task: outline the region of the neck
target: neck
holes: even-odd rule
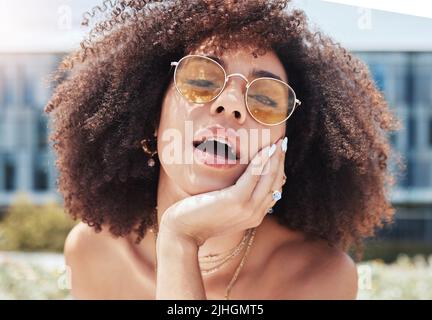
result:
[[[185,198],[192,196],[183,190],[171,179],[166,174],[162,167],[160,170],[158,187],[157,198],[157,204],[158,226],[162,216],[166,210],[168,208],[175,203]],[[244,230],[239,232],[227,235],[209,238],[205,242],[199,249],[198,253],[199,257],[210,255],[216,255],[227,251],[235,247],[242,239],[246,230]]]

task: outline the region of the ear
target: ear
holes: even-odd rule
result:
[[[145,152],[145,148],[144,145],[145,139],[142,139],[140,142],[141,147]]]

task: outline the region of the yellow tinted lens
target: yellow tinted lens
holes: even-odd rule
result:
[[[249,88],[247,98],[248,107],[254,118],[263,123],[268,124],[276,124],[282,122],[289,116],[295,105],[295,100],[294,93],[290,87],[280,81],[272,79],[259,79],[254,81]]]
[[[225,79],[225,75],[223,69],[218,64],[211,60],[206,58],[193,56],[195,57],[188,57],[182,60],[177,67],[175,80],[178,89],[184,97],[195,103],[205,103],[210,101],[219,94],[223,87]]]

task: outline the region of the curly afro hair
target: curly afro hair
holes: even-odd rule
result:
[[[288,179],[283,189],[285,197],[274,206],[274,214],[282,226],[302,232],[311,239],[324,239],[331,245],[346,249],[355,248],[357,253],[362,252],[363,239],[375,235],[377,229],[392,221],[395,210],[387,198],[387,189],[397,181],[388,163],[393,153],[387,134],[400,128],[400,123],[377,88],[368,68],[364,63],[314,26],[310,26],[303,10],[287,8],[289,1],[247,1],[185,0],[163,1],[124,0],[116,2],[108,1],[84,14],[83,24],[94,23],[79,49],[65,57],[54,74],[55,90],[44,111],[52,114],[53,129],[50,137],[57,156],[56,165],[59,171],[58,188],[63,195],[65,208],[75,219],[79,218],[99,232],[105,224],[114,236],[124,236],[132,232],[137,235],[136,243],[140,242],[148,229],[154,224],[160,162],[153,167],[146,166],[148,159],[139,142],[144,138],[151,138],[159,123],[162,100],[172,76],[170,62],[178,60],[208,38],[206,49],[216,54],[240,46],[251,46],[254,56],[263,54],[269,49],[275,51],[284,66],[302,105],[290,119],[286,134],[290,141],[284,168]]]

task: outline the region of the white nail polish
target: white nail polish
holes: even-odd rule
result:
[[[285,152],[287,151],[287,147],[288,139],[286,136],[283,140],[283,141],[281,145],[282,151]]]
[[[272,144],[272,145],[269,150],[269,154],[268,152],[269,157],[271,157],[273,155],[276,150],[276,144]]]

